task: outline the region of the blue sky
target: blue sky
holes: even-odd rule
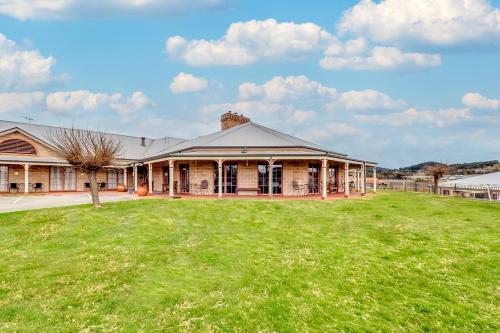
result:
[[[220,114],[230,109],[248,115],[256,122],[321,144],[356,157],[378,161],[382,166],[397,167],[429,160],[457,162],[500,158],[500,1],[418,0],[352,1],[276,1],[198,0],[189,2],[177,0],[57,1],[48,6],[39,0],[13,0],[0,3],[0,119],[22,121],[24,115],[34,118],[36,123],[85,127],[135,135],[192,137],[218,130]]]

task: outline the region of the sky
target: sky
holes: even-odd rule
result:
[[[28,116],[35,123],[60,126],[72,126],[154,138],[168,136],[191,138],[219,130],[220,114],[230,110],[248,116],[255,122],[322,145],[357,158],[375,161],[385,167],[400,167],[431,160],[447,163],[500,159],[500,0],[437,0],[285,1],[191,0],[0,0],[0,119],[25,122]]]

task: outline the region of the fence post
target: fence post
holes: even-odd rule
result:
[[[489,185],[486,185],[487,188],[488,198],[491,203],[492,200],[491,194],[490,190]]]

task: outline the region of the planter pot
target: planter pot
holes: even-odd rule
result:
[[[140,196],[146,196],[148,193],[148,188],[146,187],[138,187],[137,191],[137,195]]]
[[[118,191],[116,192],[125,192],[125,190],[126,190],[124,185],[118,185],[116,190]]]

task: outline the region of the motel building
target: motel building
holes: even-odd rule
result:
[[[113,134],[108,134],[122,145],[121,156],[113,164],[97,173],[100,191],[116,191],[121,184],[130,192],[137,192],[139,187],[147,187],[149,194],[162,194],[170,196],[214,196],[219,197],[252,196],[282,197],[293,196],[316,197],[325,199],[329,197],[346,197],[366,194],[369,186],[376,192],[376,163],[352,158],[346,155],[254,123],[244,115],[228,112],[221,116],[221,131],[191,139],[184,139],[169,137],[154,139]],[[0,121],[0,193],[29,193],[89,191],[90,187],[87,176],[56,155],[47,139],[54,127],[6,121]],[[366,184],[367,168],[373,168],[373,184]]]

